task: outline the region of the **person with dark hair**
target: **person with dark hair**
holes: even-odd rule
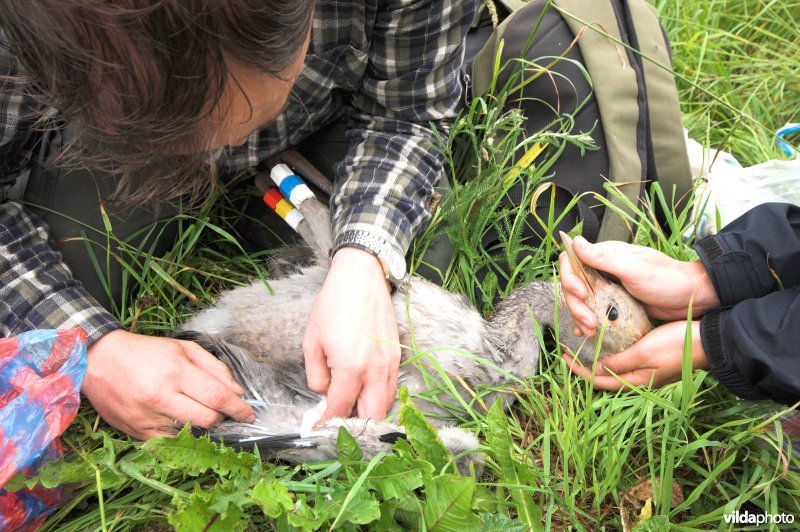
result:
[[[701,261],[684,262],[673,259],[653,249],[620,242],[590,243],[578,237],[573,247],[578,257],[591,267],[614,275],[631,294],[642,302],[651,318],[670,321],[654,329],[627,350],[598,361],[595,375],[568,355],[563,355],[573,371],[592,380],[597,389],[618,390],[627,385],[663,385],[681,379],[686,328],[690,325],[692,332],[691,354],[693,369],[707,369],[734,394],[745,399],[768,399],[791,406],[800,400],[800,229],[800,207],[789,204],[772,203],[755,207],[723,228],[720,233],[700,240],[695,247]],[[576,334],[594,336],[601,325],[584,302],[589,292],[563,253],[560,258],[561,282],[567,304],[574,319]],[[692,322],[686,323],[690,303]]]
[[[306,328],[304,350],[309,387],[328,396],[327,417],[342,415],[383,418],[394,397],[400,353],[389,287],[405,275],[403,256],[430,216],[426,208],[444,172],[435,137],[446,133],[460,97],[459,70],[464,55],[464,38],[476,8],[474,0],[421,0],[358,1],[190,0],[0,0],[0,325],[0,335],[9,336],[34,328],[82,327],[89,337],[88,370],[82,390],[107,423],[141,439],[158,436],[188,421],[207,428],[225,415],[244,421],[254,416],[226,367],[194,343],[128,333],[108,310],[120,304],[120,266],[111,265],[107,283],[99,282],[86,247],[110,253],[80,235],[102,227],[110,196],[135,207],[111,219],[115,232],[131,236],[154,222],[157,203],[162,214],[171,208],[164,200],[200,201],[220,178],[229,182],[253,176],[273,154],[334,128],[343,160],[327,168],[335,179],[331,200],[334,234],[331,267]]]

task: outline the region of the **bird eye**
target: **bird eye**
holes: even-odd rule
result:
[[[618,319],[619,315],[618,310],[613,306],[609,306],[607,310],[607,316],[610,321],[615,321]]]

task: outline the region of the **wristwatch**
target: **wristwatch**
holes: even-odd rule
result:
[[[341,244],[334,249],[337,249],[346,246],[352,246],[363,250],[375,256],[379,261],[383,269],[386,279],[395,287],[399,286],[405,280],[407,271],[405,257],[398,249],[389,242],[367,231],[357,230],[349,230],[340,234],[336,241]]]

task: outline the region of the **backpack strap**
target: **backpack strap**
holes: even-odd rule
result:
[[[582,0],[554,0],[556,7],[576,34],[586,26],[587,30],[579,42],[587,66],[593,77],[595,94],[602,114],[610,160],[609,180],[627,199],[609,198],[614,206],[626,213],[626,200],[636,203],[638,194],[648,182],[659,181],[668,198],[673,194],[676,208],[688,201],[692,187],[691,173],[683,135],[677,89],[672,72],[668,40],[658,20],[655,8],[643,0],[613,0],[597,2]],[[629,224],[617,213],[607,212],[600,234],[600,240],[631,240]],[[599,64],[606,55],[590,52],[596,46],[616,46],[619,61]],[[629,113],[636,111],[626,102],[636,90],[639,116],[635,121]],[[614,41],[629,43],[630,48]],[[637,168],[642,172],[636,178]],[[652,124],[658,124],[655,132]]]
[[[512,12],[489,37],[487,43],[475,57],[471,70],[473,94],[482,94],[490,88],[500,40],[508,38],[500,63],[524,42],[524,35],[542,29],[549,39],[552,22],[547,10],[552,7],[573,36],[579,35],[575,51],[591,76],[592,105],[600,119],[593,135],[607,162],[594,183],[589,175],[559,169],[556,178],[578,193],[592,191],[605,196],[612,206],[603,210],[599,239],[631,241],[633,225],[627,220],[632,206],[638,204],[649,182],[659,180],[669,199],[671,192],[676,202],[689,198],[692,185],[680,115],[677,90],[670,67],[669,42],[657,18],[655,9],[644,0],[539,0],[533,3],[514,0],[494,0]],[[565,97],[563,92],[553,95],[547,92],[550,88],[532,85],[525,90],[546,101]],[[525,100],[527,124],[536,124],[538,112],[531,99]],[[616,189],[616,194],[603,193],[604,180]],[[580,183],[563,182],[577,175]],[[537,41],[537,53],[542,44]]]
[[[643,54],[643,69],[646,82],[650,128],[652,162],[649,167],[649,180],[657,179],[661,184],[668,201],[673,193],[676,205],[685,205],[691,196],[692,186],[692,178],[688,155],[685,144],[676,83],[671,69],[671,56],[666,35],[652,30],[659,26],[656,8],[648,3],[639,1],[629,1],[624,3],[630,12],[631,20],[638,40],[639,48]],[[658,125],[657,134],[653,130],[654,123]]]
[[[626,36],[622,36],[617,16],[610,1],[587,2],[583,0],[555,0],[555,5],[575,35],[584,32],[578,43],[583,55],[586,66],[593,78],[593,87],[603,120],[607,150],[609,154],[609,180],[623,197],[610,196],[609,201],[621,211],[628,212],[627,203],[637,204],[647,172],[646,125],[647,116],[644,84],[640,83],[641,71],[624,46],[615,41],[626,42]],[[631,240],[631,229],[623,217],[610,209],[606,209],[599,236],[600,240]],[[596,53],[603,49],[612,51],[609,53]],[[633,106],[630,102],[637,102],[639,106]]]

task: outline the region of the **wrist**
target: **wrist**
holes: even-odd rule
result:
[[[693,315],[698,317],[715,308],[720,307],[720,302],[712,281],[705,268],[703,262],[691,262],[687,264],[689,278],[694,279],[691,296],[693,303]]]
[[[103,362],[113,353],[126,350],[124,343],[128,337],[134,334],[124,329],[116,329],[105,334],[94,342],[87,350],[87,369],[81,390],[82,393],[91,399],[92,390],[95,384],[109,380],[104,375],[107,364]]]
[[[103,335],[92,343],[87,350],[87,361],[91,359],[92,356],[106,350],[119,339],[130,333],[123,329],[115,329]]]
[[[367,251],[357,247],[347,246],[343,246],[334,253],[331,263],[331,271],[345,270],[352,274],[356,275],[368,283],[384,283],[389,291],[393,287],[387,278],[382,265],[378,257]]]
[[[351,229],[344,231],[337,236],[334,245],[334,252],[344,247],[358,248],[376,257],[383,271],[385,278],[395,287],[399,286],[406,279],[407,269],[404,253],[394,241],[387,239],[383,236],[364,230]]]
[[[696,370],[700,369],[705,370],[709,369],[708,361],[703,346],[701,334],[701,324],[700,320],[693,320],[692,325],[692,355],[693,369]]]

